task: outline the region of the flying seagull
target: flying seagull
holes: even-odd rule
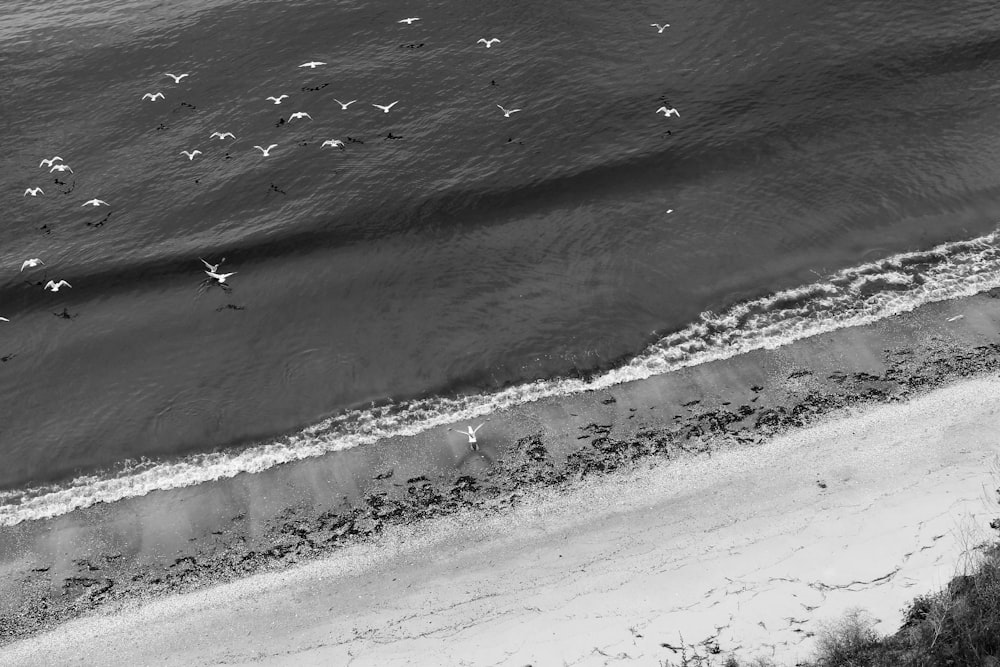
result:
[[[512,109],[508,110],[501,106],[500,104],[495,105],[503,112],[505,117],[510,117],[512,113],[520,112],[522,109]]]
[[[406,18],[398,21],[398,23],[405,23],[411,26],[413,22],[418,21],[421,19],[418,17],[413,17],[411,18]]]
[[[98,207],[102,205],[109,206],[107,202],[101,199],[93,198],[83,203],[82,206],[88,206]]]
[[[270,144],[266,149],[258,145],[252,147],[261,151],[264,156],[269,156],[269,152],[274,148],[277,147],[277,144]]]
[[[339,147],[342,151],[344,148],[344,142],[338,139],[330,139],[322,142],[321,148],[328,146],[335,147]]]
[[[274,101],[274,104],[281,104],[282,100],[290,96],[286,95],[288,94],[283,94],[277,97],[271,96],[266,98],[266,100]]]
[[[23,262],[20,271],[21,269],[22,273],[25,268],[33,268],[39,265],[44,265],[44,262],[38,258],[31,258],[27,259]]]
[[[289,120],[303,118],[308,118],[312,121],[312,117],[308,113],[304,112],[296,112],[290,115]]]
[[[467,431],[463,431],[459,430],[457,432],[467,436],[469,439],[469,444],[473,446],[474,450],[476,448],[477,442],[476,434],[478,430],[480,430],[485,423],[482,423],[474,428],[470,426],[467,427]],[[448,430],[454,430],[453,428]]]
[[[311,61],[302,64],[297,67],[303,68],[308,67],[314,69],[319,66],[327,64],[328,63],[316,61]]]
[[[493,43],[498,43],[502,41],[497,38],[491,38],[489,39],[481,38],[476,42],[485,44],[486,48],[490,48]]]
[[[156,93],[147,93],[143,95],[143,100],[149,99],[150,101],[154,101],[158,99],[164,99],[164,95],[161,91]]]
[[[352,104],[358,100],[353,100],[346,103],[340,101],[334,98],[334,101],[341,105],[342,110],[347,110],[348,106]]]
[[[39,168],[46,166],[52,166],[54,162],[59,161],[63,161],[62,157],[56,156],[52,157],[54,158],[48,159],[42,159],[39,165]]]
[[[32,196],[36,196],[40,193],[44,195],[44,191],[39,187],[35,187],[33,188],[27,188],[25,191],[23,196],[31,195]]]
[[[662,112],[665,117],[670,117],[672,113],[678,117],[680,116],[678,111],[674,108],[668,108],[664,106],[657,109],[656,113]]]
[[[211,264],[205,260],[201,258],[199,258],[208,269],[211,273],[217,273],[219,267],[225,261],[224,257],[219,263],[215,264]]]
[[[398,103],[398,100],[388,105],[371,104],[371,105],[380,109],[385,113],[388,113],[391,108]]]
[[[210,138],[217,138],[221,140],[228,138],[236,139],[234,134],[230,132],[220,133],[222,132],[213,132],[210,136]]]
[[[211,278],[215,280],[220,284],[225,283],[227,278],[233,275],[238,272],[233,272],[222,274],[217,273],[214,271],[205,271],[206,274]]]
[[[165,75],[173,79],[175,83],[180,83],[178,82],[182,81],[180,80],[190,75],[187,73],[182,74],[178,75],[175,75],[171,73],[165,73]]]
[[[192,151],[181,151],[181,153],[187,156],[189,160],[193,160],[196,155],[202,154],[203,153],[199,150],[196,149]]]
[[[54,292],[58,292],[60,288],[64,286],[68,287],[72,287],[67,281],[63,280],[56,282],[52,280],[49,280],[44,287],[45,290],[49,290]]]
[[[4,317],[0,317],[0,321],[6,322],[10,322],[10,320],[8,318]]]
[[[655,27],[658,29],[658,33],[662,33],[665,29],[665,28],[670,27],[670,24],[661,24],[653,23],[652,22],[651,27]]]
[[[55,171],[63,172],[68,170],[70,173],[74,173],[70,166],[66,164],[56,164],[51,167],[50,172],[51,173]]]

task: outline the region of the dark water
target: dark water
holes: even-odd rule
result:
[[[424,398],[424,412],[455,418],[445,397],[489,394],[501,388],[621,365],[660,338],[751,299],[766,299],[766,312],[789,305],[766,297],[875,260],[987,235],[1000,217],[1000,9],[992,2],[790,2],[629,2],[271,2],[70,0],[54,4],[14,0],[0,16],[0,103],[4,122],[0,267],[0,356],[0,458],[0,488],[11,490],[56,483],[144,458],[166,463],[182,455],[264,443],[371,402]],[[953,273],[948,249],[936,269],[922,260],[899,280],[891,259],[857,296],[920,285],[918,300],[959,295],[964,285],[991,286],[998,263],[977,280]],[[201,258],[225,261],[233,291],[201,290]],[[779,341],[788,334],[755,316],[718,323]],[[792,292],[793,310],[825,313],[808,289]],[[49,174],[38,160],[60,155],[75,173]],[[67,279],[73,287],[53,294],[25,281]],[[996,255],[992,249],[958,262],[983,268]],[[326,138],[349,139],[344,151],[319,147]],[[46,266],[18,272],[27,257],[40,257]],[[109,201],[111,209],[80,206],[93,196]],[[681,115],[667,119],[655,112],[665,101]],[[237,140],[210,140],[212,131],[232,131]],[[503,40],[488,50],[475,42],[481,36]],[[42,186],[46,196],[22,197],[28,186]],[[278,125],[296,110],[313,117]],[[142,94],[159,90],[166,99],[143,102]],[[400,101],[387,115],[370,105]],[[496,104],[524,110],[505,119]],[[297,67],[310,59],[328,63],[314,70]],[[279,144],[267,158],[251,147]],[[179,152],[198,148],[204,152],[191,162]],[[163,73],[191,73],[177,85]],[[290,94],[279,107],[264,98]],[[359,101],[343,111],[334,99]],[[661,35],[650,23],[672,23]]]

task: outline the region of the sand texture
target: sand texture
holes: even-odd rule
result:
[[[868,407],[774,439],[762,445],[669,464],[657,464],[557,491],[541,492],[512,511],[484,518],[481,513],[467,513],[387,532],[381,544],[350,547],[328,560],[67,623],[53,632],[7,647],[0,657],[5,664],[114,664],[563,665],[648,664],[679,658],[683,649],[775,657],[788,665],[810,654],[814,632],[852,606],[869,609],[884,633],[896,630],[909,599],[945,584],[988,533],[982,528],[997,512],[994,469],[1000,438],[1000,378],[966,380],[900,404]]]

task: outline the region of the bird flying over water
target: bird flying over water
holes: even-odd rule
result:
[[[277,97],[271,96],[266,98],[266,100],[274,101],[274,104],[281,104],[282,100],[290,96],[286,94],[283,94]]]
[[[175,83],[179,83],[181,79],[182,79],[190,75],[188,73],[184,73],[179,75],[175,75],[171,73],[165,73],[165,75],[173,79]]]
[[[373,104],[371,105],[375,107],[381,109],[384,113],[388,113],[391,108],[398,103],[398,100],[390,104],[386,105]]]
[[[312,120],[312,118],[308,113],[304,112],[296,112],[290,115],[289,120],[303,118],[307,118]]]
[[[206,274],[211,278],[215,280],[220,284],[225,283],[227,278],[231,276],[236,274],[238,272],[233,272],[222,274],[217,273],[214,271],[205,271]]]
[[[56,156],[52,158],[48,159],[42,159],[39,165],[39,168],[46,166],[52,166],[54,162],[59,161],[63,161],[62,157]]]
[[[653,23],[652,22],[651,27],[655,27],[658,29],[658,33],[662,33],[665,29],[665,28],[670,27],[670,24],[661,24]]]
[[[107,202],[101,199],[93,198],[83,203],[82,206],[88,206],[98,207],[102,205],[109,206]]]
[[[344,148],[344,142],[338,139],[330,139],[325,141],[321,144],[321,148],[328,146],[335,147],[339,147],[342,151]]]
[[[509,118],[512,114],[520,111],[523,109],[512,109],[508,110],[501,106],[500,104],[495,105],[504,113],[504,116]]]
[[[144,100],[149,99],[150,101],[154,101],[158,99],[164,99],[165,95],[161,92],[151,93],[147,93],[143,95],[142,99]]]
[[[225,257],[218,263],[213,265],[201,258],[199,258],[208,269],[210,271],[208,272],[217,273],[218,269],[225,260]]]
[[[311,61],[302,64],[297,67],[303,68],[308,67],[314,69],[319,66],[327,64],[328,63],[316,61]]]
[[[196,149],[192,151],[181,151],[181,153],[188,157],[189,160],[193,160],[196,155],[202,154],[203,153],[199,150]]]
[[[33,268],[39,265],[45,264],[38,258],[31,258],[25,260],[22,264],[20,271],[22,272],[26,268]]]
[[[674,108],[668,108],[664,106],[657,109],[656,113],[664,112],[663,113],[665,117],[670,117],[672,113],[678,117],[680,116],[678,111]]]
[[[56,171],[63,172],[68,170],[70,173],[74,173],[70,166],[65,164],[56,164],[51,167],[50,172],[51,173]]]
[[[35,187],[33,188],[27,188],[25,191],[23,196],[31,195],[32,196],[36,196],[40,193],[44,195],[44,191],[39,187]]]
[[[357,100],[353,100],[346,103],[340,101],[334,98],[334,101],[341,105],[342,110],[347,110],[348,106],[356,102],[357,102]]]
[[[222,132],[213,132],[210,136],[210,138],[217,138],[221,140],[228,138],[236,139],[234,134],[230,132],[220,133]]]
[[[489,39],[481,38],[476,42],[485,44],[486,48],[490,48],[493,43],[500,43],[501,40],[497,38],[491,38]]]
[[[413,17],[411,18],[406,18],[398,21],[398,23],[405,23],[411,26],[413,22],[418,21],[421,19],[418,17]]]
[[[49,280],[44,287],[45,290],[49,290],[57,293],[62,286],[73,288],[67,281],[63,280],[56,282],[52,280]]]
[[[264,156],[269,156],[269,152],[274,148],[277,147],[277,144],[270,144],[266,149],[258,145],[252,147],[261,151]]]

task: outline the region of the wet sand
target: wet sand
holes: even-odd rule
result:
[[[988,533],[989,519],[997,515],[995,466],[1000,448],[1000,377],[964,381],[903,404],[871,407],[774,439],[764,445],[670,465],[657,464],[555,492],[543,492],[508,513],[487,518],[470,512],[387,533],[379,546],[349,547],[331,559],[67,625],[6,651],[10,664],[333,664],[348,665],[495,664],[651,664],[681,656],[680,650],[773,657],[788,665],[808,656],[821,624],[858,605],[871,611],[883,633],[896,630],[909,599],[945,584]]]
[[[662,524],[646,536],[672,531],[699,553],[721,553],[720,548],[695,539],[700,524],[754,525],[753,514],[738,520],[731,510],[747,505],[781,523],[796,516],[781,488],[752,486],[712,512],[716,498],[764,458],[775,437],[851,410],[880,405],[886,409],[909,405],[931,390],[974,377],[990,377],[1000,371],[1000,300],[985,295],[932,305],[870,326],[848,329],[594,393],[543,401],[495,415],[482,432],[480,451],[471,453],[464,439],[444,428],[216,483],[164,492],[0,530],[0,642],[0,662],[29,657],[29,647],[57,650],[64,629],[24,643],[24,639],[80,617],[84,623],[131,623],[138,604],[150,600],[160,610],[197,598],[206,615],[199,628],[245,627],[251,637],[232,648],[243,662],[249,645],[271,656],[269,645],[293,651],[294,637],[307,635],[318,608],[310,608],[301,624],[268,635],[266,620],[210,609],[233,591],[255,591],[266,584],[254,574],[276,577],[321,576],[308,568],[344,568],[356,577],[300,587],[329,593],[325,627],[332,633],[351,617],[372,618],[376,630],[387,607],[417,619],[427,600],[411,598],[402,584],[453,593],[454,572],[469,571],[482,586],[513,581],[513,574],[477,569],[475,554],[507,554],[484,561],[533,563],[542,579],[524,584],[556,602],[567,584],[555,545],[518,536],[516,528],[545,517],[528,535],[579,534],[582,542],[572,550],[585,572],[603,567],[620,579],[641,581],[640,572],[600,546],[623,541],[609,514],[632,493],[670,517],[689,516],[690,523]],[[792,492],[827,497],[838,485],[837,472],[802,459],[789,472]],[[170,627],[179,627],[165,615],[161,640],[152,639],[158,628],[133,629],[119,639],[128,642],[140,631],[143,647],[160,646],[169,658]],[[859,446],[845,433],[837,446],[860,449],[873,476],[882,469],[880,445]],[[395,566],[382,577],[383,559],[406,548],[422,566]],[[653,610],[619,595],[617,613],[639,621]],[[840,520],[848,532],[873,523],[867,515]],[[296,602],[278,593],[265,598],[275,610]],[[773,560],[762,549],[751,559],[759,569]],[[759,643],[783,630],[765,622]],[[681,638],[671,630],[656,641],[677,646]],[[645,484],[661,488],[648,498],[638,491]],[[204,633],[206,650],[221,639]],[[628,523],[641,525],[650,518],[636,514]],[[684,632],[684,642],[693,643],[699,631]],[[481,545],[479,552],[463,552],[460,545]],[[885,519],[876,532],[886,532],[895,522]],[[550,618],[545,623],[554,628],[569,621]],[[512,646],[478,639],[484,647]],[[569,610],[565,618],[591,618]],[[368,606],[381,595],[385,607]],[[456,599],[460,609],[476,604]],[[659,547],[647,537],[650,554]]]

